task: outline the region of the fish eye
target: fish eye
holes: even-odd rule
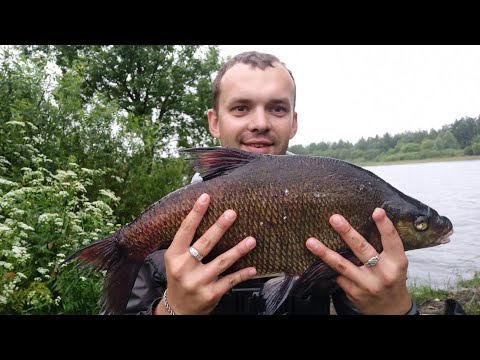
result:
[[[419,216],[414,222],[414,224],[415,228],[419,231],[425,231],[428,227],[428,223],[427,219],[423,216]]]

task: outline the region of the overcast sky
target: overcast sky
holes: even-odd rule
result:
[[[290,143],[307,145],[313,142],[347,140],[354,143],[362,137],[366,138],[389,133],[393,135],[407,131],[438,129],[463,117],[477,118],[480,114],[480,45],[466,46],[397,45],[393,46],[341,45],[220,45],[222,56],[233,55],[243,51],[255,50],[274,54],[292,71],[297,87],[297,106],[299,130]]]

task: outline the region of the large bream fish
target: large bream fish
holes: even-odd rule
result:
[[[451,221],[423,203],[404,194],[371,172],[355,165],[333,158],[297,155],[263,155],[230,148],[215,147],[182,150],[205,181],[190,184],[171,193],[149,207],[132,222],[101,240],[85,247],[72,254],[66,261],[78,258],[81,265],[90,265],[97,269],[107,270],[103,294],[104,305],[108,313],[121,313],[125,307],[139,268],[148,254],[157,249],[168,248],[182,222],[202,193],[208,193],[211,198],[208,210],[197,230],[194,240],[199,238],[229,207],[237,212],[237,220],[203,261],[207,262],[229,249],[247,236],[253,236],[258,244],[254,249],[235,263],[225,274],[249,266],[256,266],[257,277],[276,276],[284,280],[271,283],[264,295],[267,303],[267,313],[274,313],[294,284],[301,290],[317,279],[331,279],[337,274],[306,248],[305,242],[310,237],[315,237],[331,248],[353,261],[357,260],[344,241],[329,224],[329,217],[336,212],[343,215],[358,232],[380,253],[382,249],[379,233],[371,216],[376,206],[384,209],[398,231],[406,250],[429,247],[447,243],[453,230]]]

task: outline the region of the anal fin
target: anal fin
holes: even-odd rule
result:
[[[298,277],[289,276],[285,275],[287,276],[282,276],[271,279],[266,282],[263,287],[261,293],[265,301],[265,315],[272,315],[282,304],[284,302],[291,291]]]

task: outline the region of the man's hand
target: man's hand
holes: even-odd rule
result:
[[[378,208],[373,212],[372,217],[376,224],[381,236],[383,250],[376,265],[372,266],[366,265],[358,267],[334,251],[329,249],[315,238],[308,239],[306,244],[309,250],[334,269],[340,274],[336,280],[338,284],[345,292],[347,296],[359,312],[363,314],[406,314],[412,306],[412,301],[406,285],[408,262],[401,239],[393,225],[383,209]],[[330,217],[330,224],[342,237],[358,259],[365,263],[377,254],[376,250],[351,226],[343,216],[336,214]]]
[[[218,279],[219,275],[256,246],[256,241],[251,237],[246,238],[232,248],[208,263],[204,264],[192,256],[188,250],[192,245],[202,256],[206,256],[213,248],[236,219],[236,213],[232,210],[226,210],[222,216],[198,239],[192,244],[193,237],[209,205],[210,197],[206,194],[202,194],[197,201],[177,232],[169,248],[165,253],[165,261],[168,289],[168,304],[176,314],[208,314],[213,310],[223,295],[233,287],[239,283],[249,279],[256,275],[256,271],[254,267],[245,268]],[[166,310],[162,299],[154,311],[154,314],[167,314]]]

